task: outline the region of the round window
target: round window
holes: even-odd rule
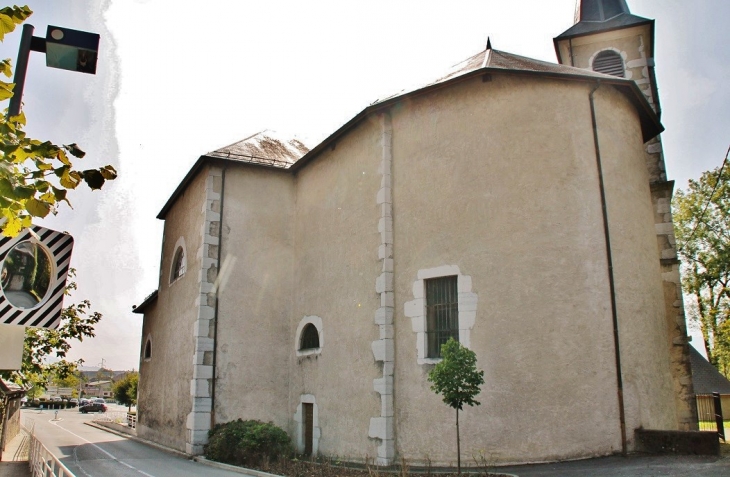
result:
[[[2,290],[6,298],[14,307],[22,309],[31,309],[43,302],[51,286],[52,266],[52,260],[45,248],[38,244],[28,241],[24,241],[17,244],[10,250],[3,262],[0,277]]]

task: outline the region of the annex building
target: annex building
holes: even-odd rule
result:
[[[427,373],[439,359],[439,345],[452,336],[474,351],[485,378],[478,407],[464,409],[461,426],[463,459],[483,451],[494,464],[543,461],[605,455],[635,449],[635,429],[693,430],[697,422],[670,205],[673,183],[666,178],[661,141],[660,105],[654,74],[654,21],[631,14],[625,0],[582,0],[575,25],[554,39],[558,64],[535,60],[487,47],[430,84],[373,103],[313,149],[266,131],[200,157],[157,216],[165,221],[159,288],[134,310],[144,316],[140,366],[138,435],[192,454],[201,454],[210,426],[239,418],[271,421],[288,431],[301,452],[388,464],[404,458],[412,464],[448,465],[455,462],[454,411],[429,389]]]

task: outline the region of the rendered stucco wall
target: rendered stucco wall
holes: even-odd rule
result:
[[[450,464],[455,460],[454,412],[430,391],[426,379],[430,366],[417,364],[414,331],[403,311],[405,302],[411,300],[420,270],[455,264],[468,277],[479,303],[469,341],[486,376],[479,407],[466,409],[462,416],[462,459],[485,453],[486,460],[496,463],[537,461],[607,454],[621,450],[610,299],[599,190],[588,99],[589,85],[494,75],[492,81],[473,80],[414,99],[393,110],[393,183],[396,337],[396,451],[408,459]],[[644,366],[643,359],[658,361],[647,366],[659,376],[629,368],[629,381],[662,392],[667,389],[666,351],[644,341],[666,344],[663,309],[650,198],[638,121],[624,97],[611,96],[598,107],[602,114],[617,113],[624,121],[614,121],[614,130],[602,131],[602,142],[617,142],[604,159],[631,177],[629,190],[624,191],[618,173],[610,169],[616,212],[609,216],[617,231],[615,259],[624,267],[616,278],[620,294],[619,315],[627,339],[626,365]],[[673,426],[656,404],[673,409],[673,399],[663,394],[652,398],[632,389],[628,398],[632,421]],[[623,250],[629,240],[640,240],[638,253]],[[630,268],[625,262],[639,261]]]
[[[633,428],[677,430],[676,411],[671,376],[664,296],[660,266],[657,259],[656,235],[648,174],[643,164],[644,154],[640,132],[634,125],[638,122],[634,108],[620,97],[619,93],[608,87],[597,92],[596,109],[610,227],[618,312],[627,425],[629,441],[633,438]]]
[[[221,271],[222,281],[219,297],[216,369],[217,375],[215,391],[215,422],[220,423],[242,418],[270,421],[287,430],[290,419],[288,408],[289,353],[291,345],[289,322],[294,291],[294,179],[288,172],[247,166],[226,168],[223,216]]]
[[[199,293],[198,272],[202,265],[197,253],[201,245],[202,207],[207,176],[207,169],[203,169],[191,183],[184,194],[180,196],[165,218],[158,299],[145,311],[140,350],[140,376],[138,405],[139,417],[137,432],[140,437],[160,443],[182,451],[186,450],[186,420],[192,406],[190,387],[193,369],[194,347],[193,327],[197,317],[196,299]],[[187,271],[183,277],[170,285],[170,275],[175,247],[179,237],[184,237],[187,256]],[[151,341],[152,358],[146,361],[143,357],[145,344],[148,337]]]
[[[676,406],[676,417],[681,430],[697,430],[697,414],[692,383],[686,325],[681,288],[681,284],[671,212],[673,182],[667,180],[661,137],[656,137],[645,144],[645,159],[654,205],[656,240],[661,263],[665,298],[666,324]],[[593,60],[598,53],[607,49],[618,53],[624,61],[626,76],[637,84],[655,111],[659,113],[659,105],[654,68],[652,28],[650,24],[591,34],[559,42],[559,55],[563,64],[572,64],[580,68],[591,69]]]
[[[381,398],[373,389],[373,380],[383,376],[382,365],[374,361],[371,343],[380,337],[374,317],[381,303],[380,295],[375,291],[376,278],[382,273],[378,253],[381,237],[378,226],[382,211],[375,198],[381,186],[382,133],[380,121],[374,118],[362,123],[297,174],[296,259],[295,277],[297,285],[287,344],[291,365],[289,415],[294,418],[302,396],[310,395],[315,398],[318,411],[318,425],[321,431],[318,446],[320,453],[360,461],[377,455],[379,440],[368,438],[370,419],[381,414]],[[302,318],[311,315],[320,317],[326,339],[320,354],[298,357],[295,353],[295,332]]]

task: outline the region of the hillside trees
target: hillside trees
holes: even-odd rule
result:
[[[689,318],[700,326],[708,360],[726,376],[730,377],[730,292],[730,181],[730,168],[724,167],[705,172],[698,180],[690,180],[686,191],[678,190],[673,199],[674,218],[678,252],[682,262],[682,283]]]
[[[128,406],[128,410],[131,411],[131,406],[136,405],[137,399],[137,391],[139,376],[139,372],[133,371],[124,375],[124,377],[117,381],[112,388],[112,392],[115,400],[121,404]]]

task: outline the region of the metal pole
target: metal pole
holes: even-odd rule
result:
[[[8,118],[19,115],[26,75],[29,57],[31,49],[31,41],[33,36],[34,28],[31,24],[24,24],[23,28],[14,78],[15,87],[14,85],[13,95],[10,100],[7,117]]]

